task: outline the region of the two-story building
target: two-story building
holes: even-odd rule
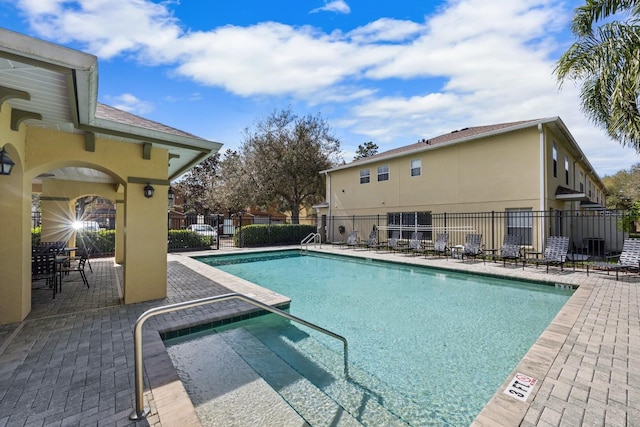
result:
[[[318,213],[329,218],[346,218],[342,221],[333,221],[327,231],[327,240],[336,240],[335,230],[341,223],[347,230],[351,227],[347,218],[357,216],[376,216],[385,218],[377,224],[382,229],[392,230],[402,224],[428,230],[436,223],[431,219],[440,214],[457,213],[501,212],[505,217],[505,231],[511,216],[520,224],[526,223],[528,228],[533,228],[533,218],[536,212],[584,211],[605,206],[606,188],[574,138],[559,117],[464,128],[332,168],[323,172],[326,176],[326,203],[318,208]],[[448,229],[466,227],[470,230],[483,231],[463,221],[454,224],[449,220]],[[534,230],[529,230],[525,243],[532,243]],[[358,230],[363,238],[370,230]]]

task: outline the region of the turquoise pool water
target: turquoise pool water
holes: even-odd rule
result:
[[[569,298],[572,291],[528,282],[507,280],[383,262],[325,255],[301,255],[297,250],[282,253],[198,258],[203,262],[292,298],[290,313],[344,336],[349,340],[350,364],[368,373],[425,411],[417,419],[404,419],[411,425],[468,425],[491,397]],[[314,337],[339,351],[341,347],[331,340],[314,332]]]

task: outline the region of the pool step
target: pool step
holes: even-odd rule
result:
[[[361,403],[366,400],[371,405],[375,402],[396,418],[411,425],[434,425],[440,422],[437,414],[433,410],[422,406],[391,388],[377,377],[351,363],[349,367],[349,381],[345,381],[343,373],[344,364],[343,360],[342,343],[328,339],[329,344],[315,338],[319,335],[314,332],[310,335],[297,326],[284,319],[274,319],[270,322],[252,322],[244,327],[277,353],[288,363],[341,404],[352,413],[359,413],[362,409]],[[320,365],[323,370],[331,373],[336,381],[323,382],[321,378],[315,378],[314,364]],[[369,425],[380,425],[380,423],[369,423]],[[308,362],[313,359],[314,365]]]
[[[182,348],[180,344],[169,346],[167,350],[187,389],[203,427],[214,426],[236,427],[257,426],[271,426],[304,427],[309,425],[272,387],[229,346],[220,334],[211,334],[201,338],[201,345],[195,346],[187,344]],[[206,349],[206,356],[201,353],[202,349]]]
[[[309,346],[314,340],[302,331],[291,325],[284,324],[285,335],[280,331],[271,327],[247,326],[239,330],[233,337],[233,348],[270,384],[279,392],[282,380],[278,369],[273,369],[271,358],[276,357],[290,369],[300,378],[304,375],[305,387],[312,387],[333,401],[345,412],[339,416],[344,417],[350,414],[349,418],[357,420],[358,425],[373,426],[408,426],[405,422],[385,407],[382,398],[344,378],[342,356],[320,345],[318,349],[326,353],[320,356],[324,363],[327,358],[335,360],[328,363],[331,367],[319,363],[318,353],[307,354],[300,350],[300,345]],[[334,425],[335,420],[313,421],[301,412],[296,401],[291,401],[289,396],[299,399],[304,393],[290,395],[282,395],[299,413],[313,425]],[[258,357],[254,354],[248,356],[244,347],[248,344],[269,353],[269,357]],[[307,402],[299,402],[304,405],[309,403],[307,398]],[[276,355],[271,349],[277,349]]]
[[[358,427],[363,426],[337,403],[301,375],[244,328],[235,328],[219,334],[231,348],[287,402],[296,411],[312,426]]]

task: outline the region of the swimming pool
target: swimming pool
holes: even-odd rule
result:
[[[303,256],[298,250],[237,256],[215,256],[198,260],[292,298],[291,313],[342,335],[349,340],[351,365],[368,374],[363,376],[384,390],[373,390],[389,402],[400,396],[414,409],[400,415],[404,421],[412,425],[468,425],[491,397],[571,295],[572,291],[528,282],[507,280],[391,263],[310,253]],[[340,347],[324,336],[305,331],[312,338],[340,353]],[[251,322],[272,322],[274,327],[281,323],[284,333],[291,332],[289,323],[258,319]],[[401,411],[403,403],[396,403],[395,413]],[[288,341],[295,344],[296,338]]]

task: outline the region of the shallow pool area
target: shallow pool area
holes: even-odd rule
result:
[[[350,361],[358,387],[369,392],[409,425],[468,425],[482,408],[568,299],[573,291],[524,281],[514,281],[427,268],[345,257],[288,251],[237,256],[216,256],[199,259],[227,272],[291,297],[291,313],[344,336],[349,340]],[[269,315],[237,325],[270,348],[283,345],[284,350],[273,350],[292,367],[300,354],[312,361],[306,365],[321,366],[328,376],[319,376],[322,388],[339,378],[340,345],[313,331],[278,320]],[[170,354],[192,346],[207,346],[208,334],[179,339],[168,347]],[[188,380],[185,387],[197,389],[198,384],[190,384]],[[200,348],[192,353],[208,353]]]

